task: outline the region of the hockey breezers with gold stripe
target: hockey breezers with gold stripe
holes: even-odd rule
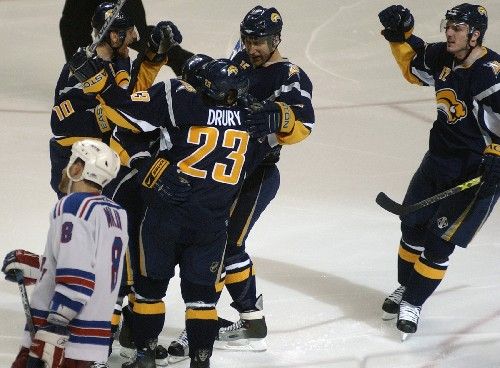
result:
[[[481,175],[468,181],[430,197],[411,205],[403,205],[396,202],[387,196],[385,193],[381,192],[376,196],[376,203],[384,209],[399,216],[402,216],[421,209],[432,204],[448,197],[475,186],[481,183]]]

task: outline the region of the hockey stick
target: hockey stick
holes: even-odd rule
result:
[[[388,197],[385,193],[381,192],[377,195],[376,199],[376,203],[386,210],[390,212],[399,216],[405,215],[418,210],[434,203],[450,196],[477,185],[481,183],[481,176],[479,176],[461,184],[430,197],[412,205],[402,205],[394,201]]]
[[[20,270],[16,270],[15,273],[16,279],[19,289],[21,296],[21,298],[26,319],[27,326],[31,336],[33,338],[35,334],[35,329],[32,317],[31,312],[29,301],[24,280],[23,272]]]
[[[105,35],[108,31],[111,25],[118,15],[126,0],[118,0],[115,7],[113,9],[112,15],[106,19],[102,27],[99,31],[93,43],[88,47],[86,51],[88,57],[91,57],[94,53],[97,46],[103,40]]]

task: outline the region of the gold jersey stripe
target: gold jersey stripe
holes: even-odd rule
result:
[[[441,280],[445,277],[446,270],[438,269],[426,265],[419,260],[418,259],[414,266],[415,271],[421,275],[425,277],[430,279]]]
[[[215,289],[216,293],[218,293],[222,292],[223,289],[225,284],[225,280],[220,281],[215,284]]]
[[[118,141],[112,137],[111,136],[110,143],[110,148],[115,151],[118,155],[120,159],[121,164],[124,166],[128,166],[130,161],[130,157],[128,153]]]
[[[282,145],[289,145],[297,143],[303,140],[309,136],[311,131],[299,120],[295,120],[295,124],[293,125],[293,129],[288,133],[276,133],[278,143]]]
[[[395,42],[390,42],[391,51],[397,63],[401,70],[403,75],[406,80],[413,84],[421,85],[423,84],[411,71],[411,62],[416,54],[416,53],[408,43],[404,42],[405,43]]]
[[[407,262],[414,263],[417,261],[420,255],[421,254],[416,254],[404,249],[400,244],[398,254],[400,258]]]
[[[145,303],[140,301],[136,301],[134,304],[133,309],[134,312],[143,315],[145,315],[164,314],[166,310],[165,305],[163,301],[159,302],[151,303]]]
[[[227,285],[236,283],[241,282],[246,280],[252,276],[255,275],[255,271],[253,265],[251,268],[243,269],[245,270],[235,273],[228,273],[226,274],[225,283]]]
[[[186,320],[200,319],[203,320],[218,320],[217,312],[215,308],[211,309],[203,310],[199,310],[187,308],[186,311],[185,316]]]

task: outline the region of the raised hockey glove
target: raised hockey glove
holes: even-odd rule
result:
[[[495,186],[500,184],[500,144],[493,143],[485,148],[482,164],[480,170],[482,173],[482,177],[481,181],[487,186]]]
[[[147,55],[150,60],[157,62],[165,58],[167,53],[169,49],[175,46],[180,44],[182,41],[182,36],[180,32],[176,26],[170,21],[160,21],[154,28],[151,33],[147,44],[148,48]]]
[[[247,114],[245,122],[248,132],[252,138],[259,138],[272,133],[282,133],[286,134],[292,131],[295,123],[295,115],[290,106],[282,102],[265,101],[261,103],[253,103],[247,110]]]
[[[83,48],[79,48],[77,52],[72,56],[68,63],[70,70],[82,85],[84,93],[89,94],[98,94],[104,91],[114,79],[109,77],[111,70],[107,64],[102,59],[93,57],[89,58]]]
[[[59,368],[61,367],[64,359],[64,348],[68,339],[69,333],[66,327],[58,326],[49,324],[46,328],[37,331],[33,339],[30,349],[27,367],[36,367]]]
[[[11,251],[5,256],[2,268],[2,270],[5,274],[5,279],[9,281],[17,282],[15,273],[19,271],[23,273],[24,281],[24,285],[31,285],[36,283],[40,275],[40,256],[31,252],[20,249]]]
[[[384,28],[381,33],[387,41],[394,42],[403,42],[411,36],[414,25],[414,19],[409,9],[405,8],[400,5],[393,5],[381,11],[378,15],[381,23]]]
[[[191,185],[186,175],[179,170],[176,165],[172,164],[167,160],[163,158],[157,158],[152,165],[144,165],[149,169],[145,175],[139,175],[141,182],[141,186],[145,203],[149,206],[160,205],[166,203],[178,205],[184,203],[189,197],[191,193]]]

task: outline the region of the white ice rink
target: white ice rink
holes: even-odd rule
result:
[[[427,148],[428,133],[435,114],[434,90],[409,85],[401,76],[386,42],[380,35],[377,13],[392,3],[380,0],[277,0],[260,2],[265,6],[276,5],[282,14],[285,23],[280,50],[308,73],[314,85],[313,100],[316,111],[316,126],[310,138],[301,144],[283,149],[280,165],[282,185],[278,195],[256,225],[246,245],[256,264],[258,288],[263,294],[268,330],[268,349],[265,353],[214,352],[212,366],[218,368],[292,367],[339,368],[500,368],[500,212],[498,208],[467,250],[458,249],[453,256],[445,280],[424,306],[417,334],[401,344],[394,322],[382,322],[380,307],[384,297],[396,287],[396,253],[399,236],[399,219],[377,207],[373,198],[382,190],[400,202],[410,178]],[[49,186],[49,164],[48,141],[51,135],[49,122],[55,85],[64,60],[58,27],[63,0],[0,0],[0,199],[0,260],[8,250],[19,248],[42,252],[48,227],[48,213],[57,199]],[[227,56],[238,36],[240,19],[259,2],[243,0],[143,0],[150,25],[166,18],[174,21],[184,35],[184,48],[218,57]],[[17,286],[0,280],[0,368],[9,367],[17,351],[24,318]],[[459,2],[445,0],[409,0],[402,3],[413,11],[416,21],[415,33],[430,42],[444,39],[438,28],[446,10]],[[176,277],[166,297],[167,317],[161,341],[166,344],[183,329],[184,309]],[[489,11],[490,25],[485,38],[485,45],[500,52],[500,0],[489,0],[482,3]],[[235,319],[237,314],[229,305],[229,295],[225,291],[218,307],[222,316]],[[188,360],[175,367],[189,367]],[[115,356],[112,367],[120,366]]]

